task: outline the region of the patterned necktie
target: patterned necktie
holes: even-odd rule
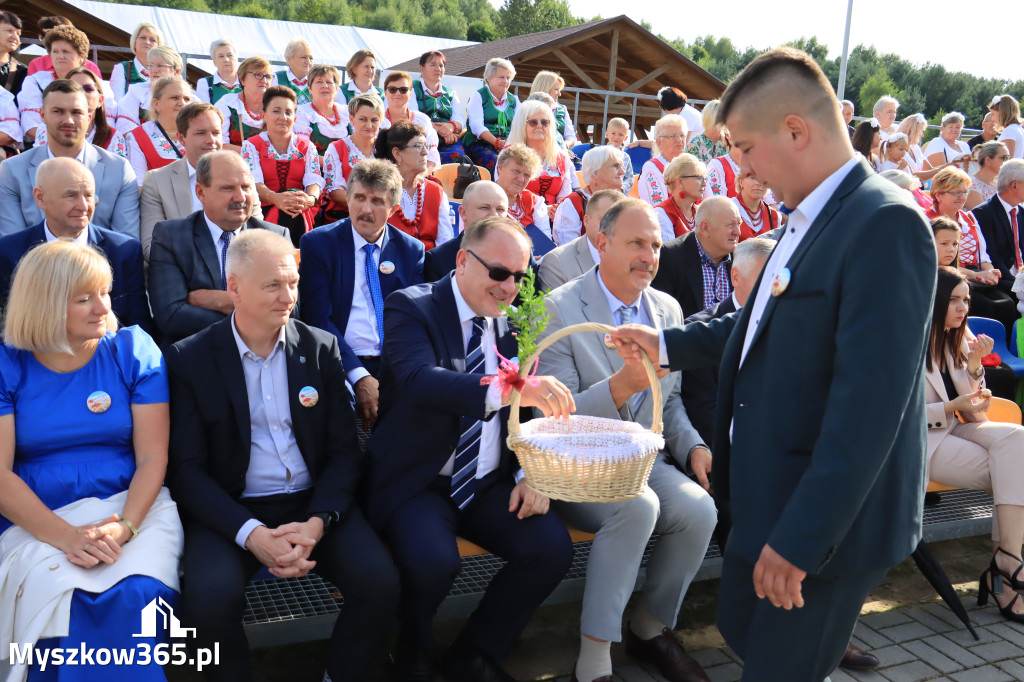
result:
[[[1011,223],[1015,254],[1015,262],[1018,273],[1024,266],[1024,262],[1022,262],[1022,256],[1019,238],[1019,232],[1017,216],[1018,207],[1014,207],[1009,212]]]
[[[635,394],[628,400],[629,411],[634,422],[638,413],[651,389],[649,388]],[[636,312],[634,307],[622,305],[618,309],[620,321],[620,325],[630,324],[633,320]]]
[[[229,246],[234,235],[234,231],[223,231],[219,240],[220,244],[221,290],[226,290],[226,281],[227,277],[226,270],[226,258]]]
[[[464,416],[461,420],[462,433],[455,454],[451,487],[451,498],[461,511],[472,499],[475,493],[477,468],[482,425],[481,420]],[[466,348],[466,373],[483,375],[485,370],[485,360],[481,342],[484,324],[484,317],[474,317],[472,332]]]
[[[365,251],[365,269],[366,279],[376,318],[377,324],[378,338],[382,343],[383,339],[383,300],[377,265],[374,259],[374,253],[377,248],[376,244],[367,244],[361,248]]]

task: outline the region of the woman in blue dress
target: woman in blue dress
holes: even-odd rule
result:
[[[111,269],[105,257],[95,249],[65,239],[36,246],[19,263],[10,293],[0,355],[0,553],[0,677],[13,680],[166,680],[161,665],[129,665],[29,665],[8,657],[10,644],[35,645],[35,654],[45,649],[132,649],[142,662],[165,637],[146,625],[143,610],[156,598],[172,608],[177,600],[177,570],[183,538],[176,508],[163,484],[169,435],[168,385],[162,355],[151,338],[136,326],[118,330],[110,305]]]

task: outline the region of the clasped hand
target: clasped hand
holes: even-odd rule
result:
[[[245,547],[276,577],[302,577],[315,567],[316,562],[309,559],[311,552],[323,535],[323,521],[315,517],[305,522],[296,522],[285,524],[273,529],[260,525],[252,531],[245,543]]]
[[[302,191],[285,191],[278,193],[273,193],[271,197],[272,203],[285,213],[292,217],[295,217],[314,204],[315,200],[312,196]]]
[[[68,525],[56,546],[63,551],[70,562],[84,568],[91,568],[101,563],[112,564],[117,561],[121,553],[121,545],[126,542],[131,534],[123,524],[119,523],[119,516],[115,514],[101,522],[79,526]]]

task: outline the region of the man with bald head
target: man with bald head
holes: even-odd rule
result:
[[[618,190],[601,190],[592,194],[583,216],[584,234],[568,243],[558,247],[544,255],[539,267],[539,275],[544,288],[552,290],[592,269],[594,265],[600,263],[600,254],[597,244],[602,219],[606,211],[616,202],[624,197]]]
[[[731,274],[732,256],[740,237],[742,222],[736,203],[724,196],[713,196],[705,199],[698,205],[695,217],[696,229],[666,243],[661,256],[662,264],[652,286],[675,297],[687,317],[727,300],[732,292]]]
[[[459,212],[462,231],[452,239],[426,253],[424,264],[424,278],[426,282],[434,282],[449,274],[456,266],[456,256],[461,247],[462,235],[467,227],[477,221],[489,217],[506,215],[508,207],[507,194],[494,182],[481,180],[470,184],[465,190]]]
[[[111,307],[122,326],[139,325],[152,334],[152,324],[143,276],[141,246],[137,240],[98,226],[92,222],[97,202],[94,179],[91,171],[78,160],[60,157],[42,161],[37,170],[33,197],[44,218],[41,222],[0,239],[0,300],[6,302],[14,270],[22,256],[35,245],[60,239],[67,239],[95,246],[106,255],[113,271],[113,281],[110,295]]]
[[[170,344],[189,336],[226,317],[235,308],[226,290],[225,259],[231,240],[242,229],[267,229],[284,236],[285,228],[252,218],[253,207],[257,200],[249,167],[239,155],[224,151],[207,153],[198,160],[196,172],[196,194],[203,208],[185,218],[158,222],[154,228],[150,252],[148,284],[153,311],[164,342]]]
[[[759,56],[731,83],[721,98],[718,114],[741,153],[741,171],[779,189],[791,211],[784,233],[741,311],[704,323],[658,331],[633,325],[615,333],[621,352],[632,357],[640,345],[674,370],[719,364],[719,403],[715,421],[713,485],[716,496],[731,503],[733,527],[724,555],[717,624],[728,644],[744,659],[745,682],[821,682],[841,660],[867,594],[892,566],[909,556],[921,538],[926,422],[921,366],[925,355],[935,280],[935,250],[928,224],[908,194],[881,179],[852,150],[830,82],[809,55],[791,48],[779,48]],[[882,232],[902,259],[896,272],[863,245]]]

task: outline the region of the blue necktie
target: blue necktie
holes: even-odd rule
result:
[[[383,300],[377,265],[374,259],[374,254],[377,246],[371,243],[362,247],[365,252],[365,269],[366,279],[376,318],[377,323],[378,339],[383,343]]]
[[[635,393],[629,400],[629,409],[634,422],[639,410],[650,391],[650,387],[642,392]],[[618,310],[621,325],[629,324],[633,321],[635,314],[635,307],[622,305]]]
[[[226,282],[227,278],[226,267],[226,258],[229,247],[235,232],[223,231],[219,240],[220,244],[221,290],[226,290]]]
[[[453,466],[453,474],[451,484],[451,498],[461,511],[472,499],[475,493],[477,468],[482,425],[481,420],[464,416],[461,420],[462,433],[456,451]],[[484,376],[485,360],[481,344],[484,322],[484,317],[473,317],[473,329],[466,350],[466,373]]]

